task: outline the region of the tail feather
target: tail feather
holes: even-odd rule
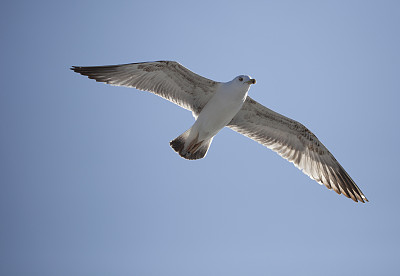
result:
[[[176,138],[174,140],[170,141],[170,145],[176,152],[180,153],[184,148],[186,139],[188,138],[190,131],[190,129],[188,130]]]
[[[185,132],[170,142],[170,146],[182,157],[186,159],[193,160],[204,158],[209,148],[212,141],[213,137],[202,141],[198,141],[198,135],[191,141],[188,140],[190,132],[190,128],[189,130]]]

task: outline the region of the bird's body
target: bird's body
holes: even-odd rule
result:
[[[214,136],[231,121],[241,108],[246,98],[251,83],[256,82],[247,76],[240,76],[227,83],[219,83],[214,94],[201,111],[192,127],[182,135],[178,137],[169,144],[183,157],[187,159],[199,159],[205,156]]]
[[[237,77],[233,81],[226,83],[221,83],[218,88],[215,94],[204,107],[197,118],[196,122],[194,123],[193,127],[199,129],[199,139],[207,138],[205,136],[214,136],[224,127],[228,124],[241,108],[247,96],[247,93],[250,85],[236,86],[231,83],[237,82]]]
[[[222,128],[226,126],[252,139],[273,150],[286,159],[319,183],[354,200],[363,202],[368,201],[364,195],[348,174],[316,136],[303,125],[263,106],[247,96],[250,85],[256,82],[248,76],[241,75],[228,82],[216,82],[197,75],[176,62],[170,61],[136,63],[121,65],[82,67],[76,67],[70,68],[76,72],[98,81],[114,85],[132,87],[154,93],[192,112],[196,120],[191,128],[170,142],[171,147],[185,159],[199,159],[205,156],[213,138]]]

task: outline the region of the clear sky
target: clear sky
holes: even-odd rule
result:
[[[347,1],[5,1],[0,8],[1,56],[0,122],[0,274],[40,276],[133,275],[193,276],[212,275],[396,275],[400,272],[399,171],[400,1]],[[156,60],[175,60],[197,73],[217,81],[228,81],[240,74],[248,74],[258,80],[249,93],[254,99],[276,111],[301,122],[314,132],[335,156],[370,200],[367,204],[356,203],[317,184],[272,151],[228,129],[224,129],[216,136],[206,158],[197,162],[181,159],[170,147],[169,142],[193,124],[191,113],[149,93],[97,83],[69,70],[72,65],[104,65]]]

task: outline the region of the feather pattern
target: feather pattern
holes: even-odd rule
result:
[[[204,106],[214,94],[217,88],[219,83],[203,77],[194,73],[177,62],[171,61],[158,61],[156,62],[133,63],[129,64],[104,66],[91,66],[87,67],[73,66],[71,69],[76,72],[86,76],[97,81],[117,86],[124,86],[136,88],[140,90],[149,91],[193,112],[194,115],[198,115]]]
[[[311,178],[321,184],[324,184],[328,189],[332,189],[339,194],[343,194],[347,197],[356,201],[367,202],[367,199],[355,183],[335,158],[319,140],[316,136],[303,125],[295,121],[277,113],[265,107],[249,97],[248,96],[242,108],[227,126],[232,129],[252,139],[276,152],[281,156],[291,162],[298,168]]]

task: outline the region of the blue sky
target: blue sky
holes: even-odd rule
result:
[[[397,275],[399,271],[400,242],[398,157],[400,153],[399,134],[400,5],[398,1],[219,1],[10,1],[3,3],[0,12],[2,87],[0,93],[0,184],[0,274],[7,275],[351,275]],[[154,60],[176,60],[195,72],[218,81],[227,81],[240,74],[248,74],[258,80],[249,93],[257,101],[278,112],[302,122],[327,146],[371,201],[367,204],[358,204],[317,184],[272,151],[228,129],[224,129],[216,136],[206,158],[198,161],[188,161],[180,158],[167,143],[193,124],[191,113],[149,93],[97,83],[70,71],[69,66],[116,64]]]

